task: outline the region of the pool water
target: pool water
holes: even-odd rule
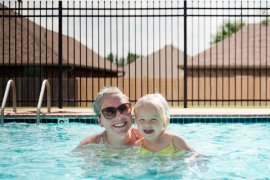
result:
[[[120,152],[108,151],[105,145],[91,145],[82,152],[71,152],[83,138],[103,130],[97,125],[75,123],[59,124],[41,124],[7,123],[0,126],[0,179],[155,179],[266,179],[270,177],[270,123],[242,124],[205,124],[201,123],[187,124],[170,124],[168,128],[170,132],[178,134],[185,138],[188,143],[197,151],[205,155],[195,161],[189,161],[189,154],[179,157],[172,157],[142,156],[138,154],[138,148],[131,148]]]

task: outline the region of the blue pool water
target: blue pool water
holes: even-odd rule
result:
[[[119,152],[107,152],[105,145],[93,145],[82,152],[71,152],[82,139],[90,135],[101,131],[102,129],[96,125],[75,123],[59,124],[43,124],[7,123],[0,126],[0,179],[154,179],[252,179],[266,179],[270,177],[270,123],[236,124],[206,124],[202,123],[186,124],[170,124],[168,128],[169,131],[183,136],[190,145],[196,150],[205,156],[198,159],[194,162],[188,161],[189,155],[173,158],[166,157],[144,156],[139,155],[136,148],[131,148],[127,150]]]

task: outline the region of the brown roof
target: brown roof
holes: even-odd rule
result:
[[[58,65],[58,33],[48,30],[23,17],[19,16],[17,18],[13,17],[8,18],[9,12],[8,7],[7,10],[0,10],[1,15],[4,13],[7,17],[4,18],[4,29],[3,26],[3,18],[0,18],[0,40],[1,46],[4,44],[4,64],[21,64],[26,65],[39,64],[40,60],[42,65],[44,65],[47,63],[48,66],[52,65],[54,66]],[[112,64],[107,60],[97,54],[73,38],[63,35],[63,58],[62,62],[64,66],[68,65],[90,69],[104,69],[108,71],[116,72],[117,70],[116,65]],[[2,47],[1,47],[0,54],[1,64],[3,64],[3,51]],[[10,11],[10,15],[15,15],[15,11]],[[4,8],[2,4],[0,4],[0,8]],[[118,71],[119,73],[121,69],[119,67]],[[80,55],[80,49],[81,51],[81,58]],[[85,57],[87,52],[87,58]],[[4,42],[3,39],[3,34],[4,36]],[[39,23],[39,18],[37,20]],[[92,60],[92,55],[94,60]]]
[[[183,63],[183,59],[184,55],[183,52],[172,45],[167,45],[158,51],[151,54],[146,57],[139,58],[135,61],[129,65],[124,66],[125,76],[128,77],[148,77],[165,78],[165,77],[170,78],[177,78],[179,69],[178,70],[178,65],[182,65]],[[148,76],[147,73],[147,69],[148,71]],[[136,72],[136,76],[135,75],[135,70]],[[130,72],[129,70],[130,67]]]
[[[267,62],[267,57],[269,60],[270,54],[270,25],[266,26],[261,24],[249,24],[241,29],[231,36],[215,44],[210,48],[188,60],[188,67],[191,67],[193,63],[193,68],[200,68],[204,67],[209,68],[234,68],[236,65],[236,68],[263,68],[270,67],[270,61]],[[179,67],[182,68],[182,66]]]

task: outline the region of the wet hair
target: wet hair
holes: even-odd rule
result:
[[[156,93],[154,94],[148,94],[140,98],[136,103],[134,108],[134,112],[136,112],[136,109],[140,106],[146,104],[150,104],[157,108],[160,113],[162,114],[165,119],[167,119],[166,124],[169,122],[170,117],[169,106],[166,100],[161,94]]]
[[[98,94],[95,99],[94,103],[92,105],[93,111],[94,111],[96,115],[100,116],[102,104],[103,98],[110,95],[114,94],[118,94],[122,96],[121,97],[128,101],[129,101],[129,99],[119,88],[115,87],[106,87],[102,89]]]

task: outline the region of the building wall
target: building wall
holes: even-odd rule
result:
[[[188,81],[188,99],[200,99],[213,100],[217,99],[222,100],[231,100],[231,102],[226,101],[212,102],[203,101],[199,102],[188,103],[188,105],[199,106],[238,106],[269,106],[270,102],[258,101],[261,100],[270,100],[270,73],[265,70],[260,70],[230,70],[221,70],[217,71],[213,70],[212,71],[208,70],[204,71],[202,70],[198,71],[188,72],[189,76]]]

